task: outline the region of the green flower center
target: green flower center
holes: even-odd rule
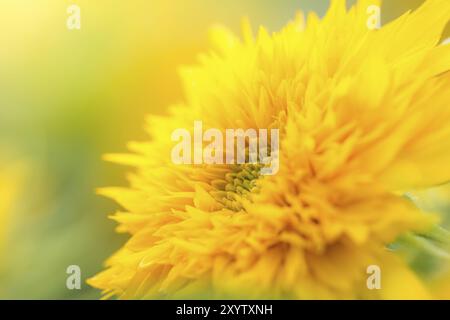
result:
[[[259,173],[262,166],[261,164],[240,164],[238,165],[229,165],[230,172],[226,173],[223,179],[212,180],[212,186],[216,189],[210,193],[215,199],[227,208],[234,211],[239,211],[243,209],[242,199],[251,200],[251,194],[259,191],[257,184],[258,179],[262,176]]]

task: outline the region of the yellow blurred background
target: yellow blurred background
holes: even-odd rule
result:
[[[177,72],[179,65],[195,63],[198,52],[208,50],[207,31],[212,24],[221,23],[239,33],[241,17],[248,16],[253,26],[263,25],[275,32],[295,15],[296,10],[313,10],[322,15],[328,6],[327,0],[238,0],[216,1],[198,0],[178,1],[148,0],[125,1],[53,0],[1,0],[0,6],[0,298],[51,299],[98,298],[100,294],[86,285],[83,281],[101,269],[102,262],[127,238],[114,233],[115,224],[106,217],[117,208],[112,202],[95,195],[96,187],[124,184],[122,168],[103,162],[100,155],[108,152],[125,151],[126,141],[145,138],[143,117],[150,113],[164,113],[168,105],[181,101],[182,94]],[[382,9],[382,17],[385,22],[420,4],[421,0],[387,0]],[[67,290],[66,285],[66,267],[73,264],[81,266],[83,283],[81,290]],[[67,9],[73,3],[81,8],[81,30],[70,30],[66,27]]]

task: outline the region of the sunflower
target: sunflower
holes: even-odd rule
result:
[[[362,0],[348,10],[345,1],[333,1],[326,15],[320,20],[315,13],[299,14],[279,32],[270,34],[261,26],[255,37],[248,22],[244,19],[242,40],[220,25],[211,29],[214,50],[200,56],[197,65],[183,68],[181,73],[185,91],[185,102],[172,107],[169,116],[151,116],[147,122],[150,141],[129,143],[130,153],[105,156],[108,160],[135,167],[129,177],[130,187],[103,188],[99,192],[117,201],[123,209],[111,217],[119,223],[118,231],[130,234],[128,242],[106,262],[107,269],[87,281],[93,286],[103,290],[104,297],[114,296],[122,299],[199,297],[220,298],[348,299],[355,298],[426,298],[430,296],[425,285],[389,245],[401,236],[430,229],[438,223],[437,215],[419,209],[404,194],[409,191],[434,186],[450,180],[450,94],[450,45],[440,45],[441,34],[450,16],[450,2],[446,0],[429,0],[414,12],[408,12],[380,29],[367,28],[367,8],[378,2]],[[219,165],[178,165],[171,162],[171,132],[178,128],[191,128],[196,119],[209,128],[276,128],[280,131],[279,173],[268,176],[260,175],[260,167],[251,164]],[[381,290],[369,290],[367,285],[368,267],[375,265],[381,269]]]

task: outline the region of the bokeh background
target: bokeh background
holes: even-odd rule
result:
[[[225,1],[185,0],[168,1],[162,0],[107,1],[77,0],[0,0],[0,299],[91,299],[100,297],[100,293],[85,284],[84,280],[101,270],[103,261],[127,238],[114,232],[115,224],[106,217],[118,207],[110,201],[94,194],[97,187],[125,184],[123,168],[101,161],[102,153],[125,151],[126,141],[144,139],[143,118],[148,114],[164,114],[168,105],[182,100],[182,94],[177,72],[179,65],[195,63],[197,54],[208,49],[207,28],[219,22],[239,33],[241,17],[247,16],[254,27],[262,24],[272,31],[278,30],[301,9],[305,11],[314,10],[322,16],[328,6],[328,0],[229,0]],[[382,8],[382,18],[385,23],[405,11],[419,6],[422,0],[386,0]],[[448,212],[449,187],[420,194],[422,204]],[[83,283],[81,290],[67,290],[66,285],[66,267],[73,264],[81,266]],[[67,7],[76,3],[81,9],[81,30],[67,30]],[[421,269],[425,260],[421,257],[415,262]]]

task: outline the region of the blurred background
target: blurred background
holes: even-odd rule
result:
[[[220,23],[239,33],[241,17],[248,16],[254,28],[263,23],[271,31],[277,31],[301,9],[305,11],[313,10],[322,15],[328,6],[327,0],[231,0],[223,1],[189,0],[166,1],[162,0],[106,1],[72,0],[1,0],[0,5],[0,299],[83,299],[100,298],[100,293],[84,284],[86,279],[101,270],[103,261],[127,238],[114,232],[115,224],[106,217],[117,208],[113,202],[95,195],[96,187],[125,184],[123,168],[101,161],[102,153],[125,151],[126,141],[146,138],[143,128],[145,114],[163,114],[168,105],[181,101],[182,95],[177,70],[180,65],[194,63],[198,53],[208,49],[207,32],[211,24]],[[417,7],[422,0],[388,0],[382,8],[383,23],[407,10]],[[74,264],[80,266],[83,280],[81,290],[67,290],[66,285],[66,267]],[[70,30],[66,27],[67,9],[73,3],[81,8],[81,30]],[[441,211],[448,210],[448,187],[432,193],[437,200],[426,204],[433,207],[437,202]],[[421,194],[424,204],[430,196]]]

